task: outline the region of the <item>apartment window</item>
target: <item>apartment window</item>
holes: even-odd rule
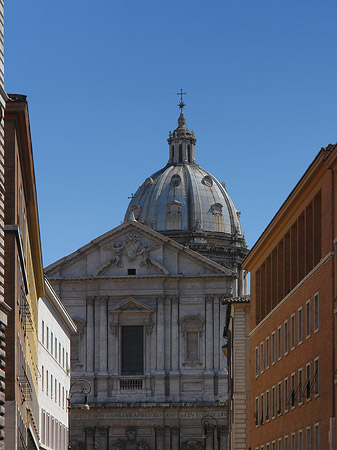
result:
[[[300,307],[298,310],[298,341],[299,345],[303,343],[304,333],[304,316],[303,307]]]
[[[314,450],[321,450],[320,432],[320,423],[316,423],[314,429]]]
[[[62,388],[62,408],[64,409],[65,396],[64,385]]]
[[[290,397],[291,407],[293,408],[295,407],[296,389],[296,375],[294,372],[291,376],[291,390]]]
[[[49,349],[49,327],[47,326],[46,340],[46,344],[48,351]]]
[[[289,352],[289,320],[287,319],[284,323],[284,353],[286,356]]]
[[[286,413],[288,411],[289,403],[289,379],[288,377],[284,379],[284,399],[285,405],[284,409]]]
[[[61,349],[61,344],[59,341],[59,364],[61,364],[61,356],[62,358]]]
[[[46,424],[46,414],[44,410],[42,410],[42,420],[41,418],[42,425],[41,436],[42,444],[46,444],[45,440],[46,440],[45,432]]]
[[[62,351],[62,367],[65,368],[65,350],[63,346]]]
[[[269,335],[266,339],[266,369],[269,369],[270,365],[270,339]]]
[[[256,397],[255,402],[255,425],[258,426],[259,424],[259,399],[260,398]]]
[[[299,405],[303,404],[303,368],[300,368],[298,371],[298,391]]]
[[[306,394],[306,399],[309,400],[311,399],[311,363],[308,363],[306,366],[306,384],[305,388]]]
[[[51,415],[47,414],[47,418],[46,435],[46,445],[49,446],[50,444],[50,416]]]
[[[284,450],[290,450],[289,447],[289,437],[288,435],[284,437]]]
[[[260,366],[261,373],[263,373],[265,368],[265,359],[264,346],[264,342],[262,342],[260,346],[260,352],[261,368]]]
[[[282,381],[278,383],[278,408],[277,412],[280,416],[282,414],[283,396],[283,390]]]
[[[276,360],[276,334],[274,331],[272,334],[272,364],[275,364]]]
[[[45,324],[43,319],[42,321],[42,343],[44,346],[45,340],[44,336],[45,332]]]
[[[42,366],[41,371],[41,386],[43,392],[44,390],[44,366]]]
[[[306,337],[307,339],[311,337],[312,333],[312,302],[310,298],[306,303]]]
[[[291,450],[297,450],[297,446],[296,433],[292,433],[291,438]]]
[[[264,413],[264,394],[261,394],[260,399],[260,408],[261,414],[260,412],[261,416],[261,425],[263,425],[265,420]]]
[[[272,450],[277,450],[276,445],[276,441],[273,441],[272,444]]]
[[[51,336],[50,340],[51,346],[50,350],[52,355],[53,355],[53,332],[51,332]]]
[[[311,426],[310,426],[306,428],[306,450],[312,450],[312,439],[311,430]]]
[[[272,418],[275,418],[276,416],[276,386],[273,386],[272,389]]]
[[[58,397],[59,401],[59,405],[61,405],[61,385],[59,382],[59,392]]]
[[[258,377],[259,373],[259,349],[257,346],[255,349],[255,369],[256,377]]]
[[[318,356],[314,361],[314,390],[315,396],[318,396],[320,393],[320,359]]]
[[[291,317],[291,330],[290,335],[291,333],[291,350],[294,350],[296,346],[296,314],[294,313]]]
[[[303,434],[303,430],[300,430],[298,433],[298,450],[304,450],[304,445]]]
[[[66,369],[67,371],[69,367],[68,360],[68,352],[66,352]]]
[[[270,390],[267,390],[266,395],[266,420],[269,421],[270,419]]]
[[[51,383],[50,390],[51,398],[53,398],[53,375],[51,375]]]
[[[320,294],[321,293],[317,292],[314,297],[314,332],[316,333],[320,328]]]
[[[278,359],[279,361],[282,357],[282,329],[281,325],[278,329]]]
[[[57,388],[57,380],[55,377],[55,401],[57,404],[57,391],[58,393]]]
[[[279,438],[278,443],[278,450],[283,450],[282,439],[283,438]]]
[[[49,373],[47,369],[46,371],[46,393],[48,396],[49,392]]]
[[[55,358],[57,361],[57,350],[58,348],[57,343],[57,339],[55,336]]]
[[[268,442],[266,445],[266,450],[270,450],[270,445]]]

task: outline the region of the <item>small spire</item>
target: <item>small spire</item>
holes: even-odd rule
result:
[[[134,204],[133,206],[134,197],[135,197],[133,193],[131,193],[131,196],[127,198],[130,199],[131,199],[130,207],[130,211],[128,217],[127,216],[127,221],[137,221],[134,214]]]
[[[184,102],[183,101],[183,95],[187,95],[186,94],[182,89],[180,89],[180,93],[177,93],[177,95],[180,95],[180,103],[178,105],[181,111],[181,115],[182,113],[182,112],[185,106],[186,106]]]

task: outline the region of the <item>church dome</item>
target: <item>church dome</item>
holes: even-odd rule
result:
[[[153,174],[145,180],[131,200],[125,216],[125,220],[135,219],[159,232],[178,231],[197,233],[208,232],[224,233],[240,238],[242,235],[239,218],[239,214],[229,196],[223,183],[219,182],[214,176],[199,166],[195,161],[195,146],[196,140],[194,132],[187,129],[185,118],[181,111],[178,121],[178,127],[173,133],[169,132],[169,160],[166,166]]]

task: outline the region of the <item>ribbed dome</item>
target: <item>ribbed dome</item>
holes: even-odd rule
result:
[[[129,220],[132,209],[136,220],[159,232],[172,230],[219,232],[234,235],[241,235],[241,229],[236,209],[223,185],[208,172],[194,163],[177,165],[170,164],[146,179],[144,183],[140,186],[128,208],[125,219]]]
[[[211,174],[197,165],[195,161],[195,145],[196,141],[195,134],[186,128],[184,115],[181,111],[178,121],[178,127],[173,133],[169,132],[169,160],[167,165],[145,180],[136,193],[130,203],[125,216],[125,221],[133,218],[159,232],[171,231],[208,232],[214,232],[225,233],[240,238],[242,235],[239,218],[239,213],[235,208],[224,186]]]

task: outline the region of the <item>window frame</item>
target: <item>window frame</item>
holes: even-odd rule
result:
[[[256,347],[255,348],[255,375],[256,379],[258,377],[260,372],[260,368],[259,364],[260,364],[259,350],[259,346],[258,346]]]
[[[319,397],[320,395],[320,387],[321,371],[320,356],[319,356],[314,359],[314,363],[313,366],[314,368],[313,381],[312,381],[314,389],[314,393],[315,397]],[[317,364],[317,369],[316,367]]]
[[[289,353],[289,319],[286,319],[284,322],[284,356],[287,356]]]
[[[291,337],[290,342],[292,352],[296,347],[296,312],[292,314],[291,317],[290,322],[291,320],[290,327],[290,333]]]
[[[298,345],[302,345],[304,341],[304,309],[302,305],[298,310]]]
[[[263,340],[260,344],[260,373],[263,374],[265,370],[265,349],[264,342]]]
[[[266,339],[266,369],[267,371],[270,367],[271,360],[270,349],[270,337],[269,335]]]
[[[314,426],[314,450],[321,450],[321,429],[320,422],[316,422]]]
[[[306,318],[305,322],[306,330],[306,339],[310,339],[312,336],[312,299],[310,298],[306,303]]]
[[[277,347],[276,342],[276,331],[275,331],[273,332],[272,333],[272,341],[271,343],[272,347],[271,351],[272,355],[272,365],[275,365],[276,363],[277,350],[276,347]]]
[[[314,333],[317,333],[320,329],[320,291],[317,291],[314,296]]]
[[[279,362],[282,358],[282,352],[283,350],[282,345],[283,341],[282,334],[282,325],[278,327],[277,332],[277,359]]]

